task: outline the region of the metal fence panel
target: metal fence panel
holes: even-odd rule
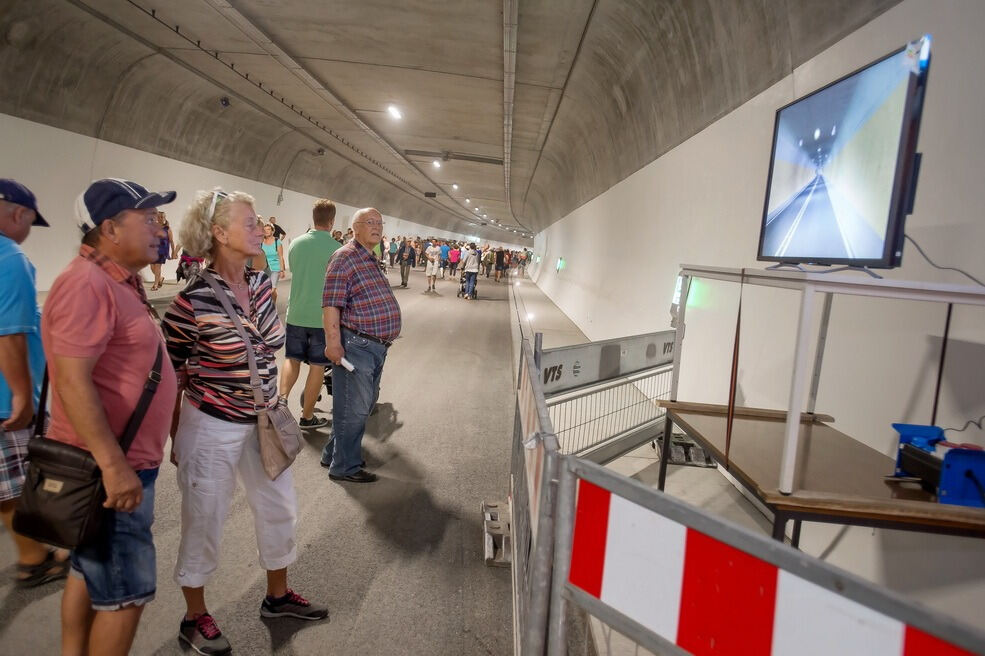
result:
[[[517,392],[511,463],[511,501],[513,546],[514,550],[513,567],[515,621],[516,636],[515,647],[520,656],[543,654],[546,643],[546,630],[550,599],[550,582],[553,560],[554,519],[556,500],[556,482],[559,453],[534,360],[534,355],[528,340],[522,342]]]
[[[539,361],[539,370],[545,394],[550,395],[623,376],[646,369],[668,364],[673,361],[676,331],[668,330],[659,332],[587,343],[544,350]]]
[[[561,453],[582,455],[610,441],[648,429],[655,435],[659,432],[665,412],[663,408],[657,406],[656,401],[670,399],[672,374],[671,366],[661,366],[601,384],[554,396],[547,400],[548,409],[555,432],[558,437]]]
[[[985,654],[985,635],[979,630],[917,605],[900,596],[767,537],[741,528],[632,480],[585,461],[563,457],[556,526],[549,655],[564,655],[564,602],[571,601],[652,651],[676,653],[669,646],[684,643],[695,653],[718,653],[713,646],[729,651],[715,636],[724,636],[739,623],[737,641],[753,650],[753,639],[776,655],[819,653],[819,644],[799,638],[810,633],[836,645],[840,654],[905,653],[909,654],[968,653]],[[635,600],[643,600],[643,611],[629,607],[614,591],[608,598],[601,580],[597,590],[588,591],[572,582],[572,555],[577,551],[576,540],[591,540],[590,534],[577,535],[576,508],[577,487],[586,483],[609,495],[611,505],[621,498],[619,508],[635,508],[634,537],[646,521],[647,512],[660,518],[661,531],[652,535],[667,536],[667,527],[679,529],[681,543],[679,551],[660,551],[640,541],[635,550],[646,551],[665,582],[662,589],[648,589],[639,580],[633,580]],[[691,587],[669,583],[674,566],[684,574],[712,566],[748,578],[750,569],[762,572],[764,584],[752,579],[743,582],[750,593],[719,615],[705,609],[732,583],[714,573],[704,576],[707,587],[702,596],[686,599]],[[680,628],[665,636],[653,627],[683,624],[686,612],[694,613],[697,608],[702,625],[695,634]],[[768,621],[768,632],[737,621],[734,616],[759,603],[761,616]],[[848,633],[862,635],[870,642],[851,643],[848,635],[821,623],[821,619],[849,627]],[[681,615],[662,619],[652,610],[658,603]],[[709,562],[688,560],[720,552],[728,555]],[[696,634],[706,641],[696,647],[691,642]],[[603,555],[609,546],[606,541],[597,551]],[[614,516],[608,516],[606,525],[612,530]],[[762,589],[773,584],[773,597]],[[710,544],[706,552],[691,547]],[[596,552],[580,550],[579,557]],[[652,618],[652,624],[644,625],[643,618]]]

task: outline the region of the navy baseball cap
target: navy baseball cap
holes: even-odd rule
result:
[[[32,224],[34,226],[42,226],[46,227],[50,226],[38,211],[36,197],[28,188],[12,179],[0,179],[0,200],[4,200],[27,208],[35,211],[36,217]]]
[[[151,192],[135,182],[112,178],[93,181],[86,191],[77,198],[76,211],[78,224],[83,233],[87,233],[105,220],[113,217],[126,210],[155,208],[172,202],[176,196],[176,191]]]

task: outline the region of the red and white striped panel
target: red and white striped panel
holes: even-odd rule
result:
[[[675,522],[582,479],[579,486],[569,582],[637,623],[697,656],[711,655],[884,656],[971,656],[971,653],[848,599],[717,540]]]

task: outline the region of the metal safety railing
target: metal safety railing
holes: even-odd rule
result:
[[[521,343],[511,461],[510,498],[515,654],[542,654],[546,645],[546,630],[549,607],[554,531],[553,521],[556,504],[556,482],[559,451],[545,402],[532,345],[525,338]]]
[[[619,632],[631,643],[659,654],[773,653],[778,656],[835,653],[848,656],[963,654],[985,654],[985,632],[923,607],[766,536],[754,533],[579,457],[561,454],[555,420],[566,450],[592,454],[591,441],[661,422],[660,410],[643,409],[670,392],[672,369],[663,365],[577,390],[546,398],[543,383],[553,365],[560,369],[583,360],[536,361],[538,352],[524,339],[521,344],[512,450],[510,496],[515,655],[521,656],[574,656],[594,652],[592,626]],[[600,422],[604,415],[609,423],[595,426],[580,444],[577,432]]]
[[[558,439],[561,453],[583,455],[603,445],[631,436],[652,433],[654,437],[662,428],[665,411],[656,405],[655,401],[669,399],[671,395],[672,366],[666,365],[586,388],[556,395],[547,399],[548,411]],[[614,450],[609,456],[614,457],[619,454]]]

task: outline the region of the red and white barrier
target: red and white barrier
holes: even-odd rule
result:
[[[625,499],[587,481],[580,479],[568,582],[651,631],[695,655],[898,656],[968,656],[972,653],[799,577],[794,574]]]

